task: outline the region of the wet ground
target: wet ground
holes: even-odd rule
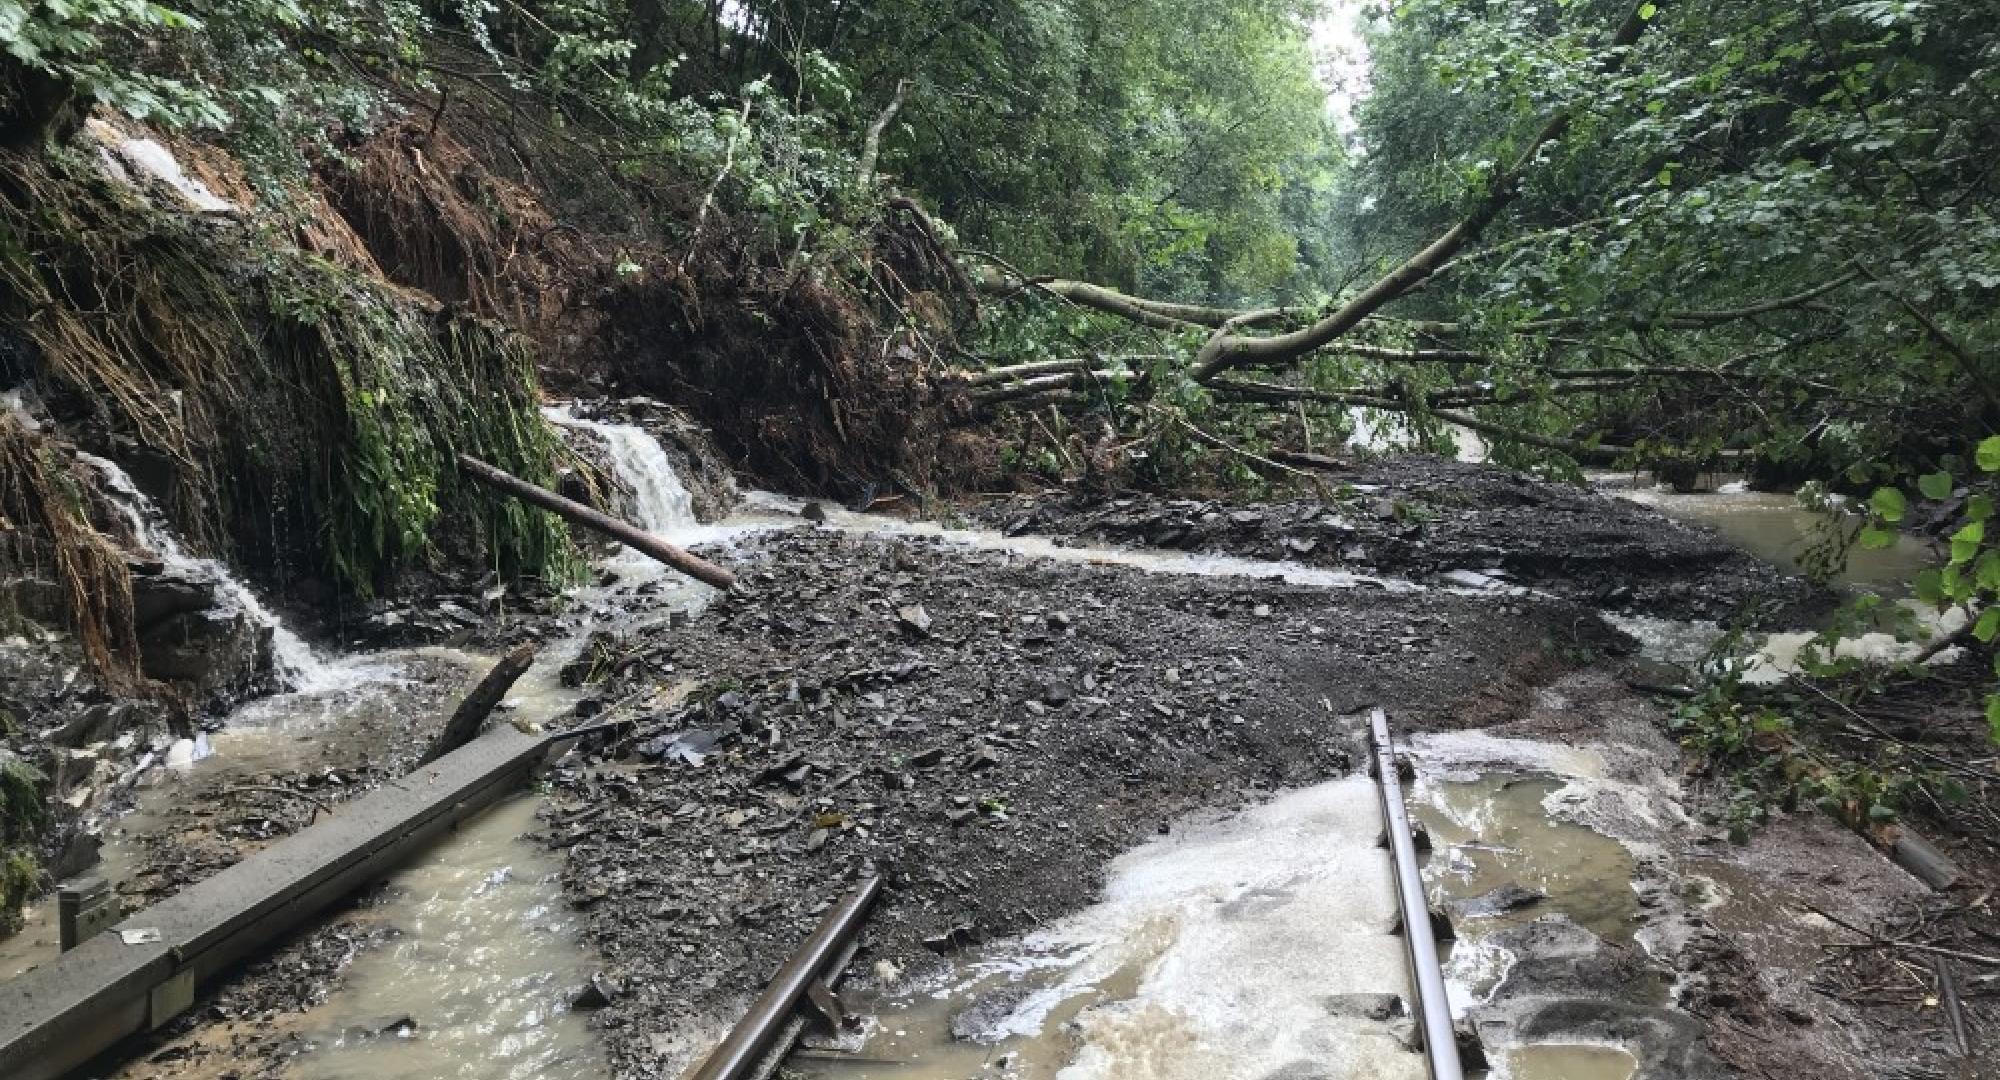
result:
[[[636,733],[558,763],[544,805],[518,801],[258,964],[122,1066],[121,1076],[674,1076],[716,1036],[835,896],[871,868],[891,882],[865,937],[854,990],[875,1020],[844,1043],[863,1059],[801,1061],[809,1076],[1401,1077],[1422,1072],[1365,996],[1396,991],[1360,780],[1357,714],[1379,702],[1417,739],[1419,809],[1438,841],[1428,879],[1457,910],[1460,936],[1449,957],[1456,1003],[1486,1038],[1501,1074],[1527,1079],[1753,1074],[1869,1077],[1933,1035],[1851,1037],[1854,1014],[1806,990],[1824,932],[1786,904],[1806,885],[1787,869],[1820,859],[1816,889],[1843,878],[1864,883],[1849,908],[1881,913],[1910,895],[1896,872],[1852,834],[1795,823],[1752,858],[1727,850],[1681,786],[1659,708],[1626,688],[1619,665],[1632,644],[1568,597],[1602,600],[1616,542],[1690,565],[1713,539],[1644,536],[1658,515],[1627,516],[1482,473],[1459,497],[1442,494],[1460,466],[1436,465],[1360,533],[1404,558],[1334,559],[1293,541],[1357,506],[1174,509],[1201,542],[1124,553],[1075,546],[1083,527],[1009,541],[759,497],[739,527],[684,533],[744,572],[745,589],[690,620],[673,617],[710,602],[637,565],[613,565],[564,620],[540,625],[549,659],[520,684],[503,718],[561,723],[629,715]],[[167,817],[128,819],[128,888],[141,895],[219,866],[311,817],[304,794],[332,803],[409,756],[480,662],[459,652],[414,657],[383,703],[349,708],[320,728],[250,725],[178,782]],[[1633,610],[1710,613],[1810,595],[1752,559],[1678,589],[1664,571],[1622,598]],[[1604,518],[1583,550],[1518,558],[1480,537],[1553,505]],[[1254,954],[1256,981],[1231,983]],[[312,712],[276,699],[273,716]]]
[[[1573,485],[1543,483],[1491,466],[1413,455],[1360,462],[1327,478],[1329,499],[1262,503],[1164,498],[1128,492],[993,500],[970,509],[972,516],[1007,532],[1266,559],[1447,584],[1495,580],[1630,614],[1678,619],[1745,620],[1757,626],[1808,626],[1829,609],[1833,598],[1719,534],[1610,493]]]

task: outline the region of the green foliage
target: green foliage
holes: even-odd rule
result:
[[[0,937],[18,927],[20,906],[38,889],[42,876],[33,854],[33,847],[46,820],[40,789],[46,778],[30,765],[5,751],[0,751]]]
[[[377,281],[303,254],[279,237],[245,225],[217,226],[151,210],[58,160],[52,167],[14,161],[8,187],[28,194],[21,204],[0,199],[0,228],[37,250],[36,260],[0,260],[0,305],[40,313],[22,325],[38,352],[47,388],[95,402],[107,421],[174,460],[181,486],[165,503],[184,533],[214,551],[231,549],[286,576],[332,577],[350,591],[366,595],[399,569],[440,553],[488,561],[498,572],[566,580],[578,564],[560,523],[545,513],[497,502],[458,479],[454,454],[467,452],[532,481],[551,483],[558,441],[540,415],[533,363],[523,342],[498,327],[450,310],[435,312]],[[68,291],[86,288],[110,309],[138,313],[136,318],[105,321],[64,301]]]
[[[1597,43],[1630,8],[1619,4],[1481,5],[1452,0],[1408,0],[1372,20],[1373,92],[1359,109],[1361,156],[1339,196],[1350,242],[1379,268],[1390,265],[1455,221],[1489,178],[1552,114],[1572,110],[1564,140],[1544,150],[1509,212],[1487,232],[1487,245],[1396,312],[1466,325],[1449,343],[1493,356],[1460,380],[1549,386],[1566,369],[1712,370],[1716,381],[1642,375],[1517,416],[1533,432],[1607,431],[1611,442],[1743,450],[1789,475],[1831,477],[1859,461],[1895,461],[1899,469],[1935,456],[1945,441],[1994,421],[2000,377],[1989,360],[2000,330],[1991,296],[2000,283],[1999,195],[1978,134],[2000,123],[2000,27],[1978,5],[1864,4],[1805,7],[1768,0],[1659,6],[1628,62],[1612,76],[1588,62]],[[1745,317],[1725,313],[1824,288],[1824,294]]]
[[[178,0],[170,5],[142,0],[0,1],[0,86],[11,85],[12,95],[0,96],[0,116],[21,111],[31,95],[75,97],[81,106],[101,105],[132,118],[167,127],[227,133],[231,147],[270,197],[303,177],[309,155],[338,156],[340,131],[365,129],[377,114],[394,79],[426,85],[423,41],[435,31],[431,15],[416,0],[373,0],[360,4],[305,0]]]
[[[1787,697],[1768,698],[1754,703],[1745,700],[1738,662],[1727,660],[1740,646],[1740,638],[1731,638],[1711,654],[1711,663],[1721,665],[1725,672],[1693,698],[1676,705],[1669,726],[1683,746],[1717,771],[1727,787],[1720,816],[1732,839],[1741,843],[1776,810],[1795,811],[1811,805],[1858,829],[1894,820],[1921,790],[1947,802],[1964,798],[1963,788],[1949,776],[1910,759],[1892,744],[1871,760],[1853,760],[1818,748],[1806,713]]]
[[[0,0],[0,48],[17,68],[38,73],[95,102],[103,104],[137,119],[180,125],[218,126],[228,119],[220,99],[197,84],[166,75],[132,68],[127,61],[151,40],[190,42],[206,29],[201,20],[184,11],[145,0],[66,0],[56,3],[27,0]],[[275,15],[295,15],[297,11],[281,0],[274,0],[266,10]]]

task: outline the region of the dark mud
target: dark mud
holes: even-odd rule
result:
[[[689,1033],[716,1031],[810,930],[814,916],[867,868],[886,871],[891,887],[865,938],[864,960],[916,965],[974,942],[1021,931],[1094,900],[1104,863],[1190,810],[1239,806],[1277,790],[1346,774],[1355,764],[1348,714],[1380,702],[1406,724],[1448,726],[1501,709],[1495,687],[1527,687],[1622,643],[1594,617],[1565,603],[1372,588],[1325,590],[1241,579],[1151,576],[1126,569],[1040,565],[928,541],[793,532],[757,540],[747,596],[719,605],[688,628],[624,642],[626,678],[596,692],[613,703],[646,686],[695,677],[701,685],[689,704],[654,717],[602,756],[558,768],[550,811],[551,840],[569,849],[568,892],[591,911],[591,937],[623,995],[602,1015],[618,1077],[672,1076],[695,1050]]]
[[[1489,576],[1599,607],[1672,618],[1717,620],[1739,617],[1756,626],[1806,625],[1832,601],[1830,595],[1745,553],[1713,531],[1679,522],[1649,508],[1581,487],[1541,482],[1503,469],[1416,454],[1357,464],[1349,471],[1330,475],[1333,498],[1262,503],[1169,498],[1134,494],[1006,499],[974,507],[971,516],[1007,531],[1300,562],[1315,566],[1425,578]]]

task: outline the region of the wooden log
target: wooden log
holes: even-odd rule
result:
[[[1952,859],[1922,837],[1906,829],[1899,829],[1888,850],[1891,860],[1935,890],[1941,892],[1950,889],[1960,878],[1961,872]]]
[[[596,531],[651,557],[682,573],[720,589],[729,590],[736,581],[732,572],[620,520],[524,480],[468,455],[459,454],[457,460],[460,470],[471,479],[528,503],[554,513],[568,521]]]
[[[1273,449],[1267,454],[1273,461],[1301,468],[1318,469],[1328,471],[1347,471],[1352,469],[1351,463],[1323,454],[1282,449]]]
[[[478,735],[486,719],[518,679],[532,664],[537,652],[535,643],[522,644],[502,657],[461,702],[418,765],[426,765],[470,742]]]

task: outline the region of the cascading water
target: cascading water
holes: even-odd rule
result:
[[[678,476],[663,448],[653,436],[638,426],[585,419],[576,416],[568,405],[546,407],[543,414],[552,424],[588,433],[605,446],[611,471],[634,492],[634,525],[668,539],[697,525],[690,492]],[[660,563],[641,553],[621,548],[607,561],[607,567],[623,581],[652,580],[664,573]]]
[[[274,668],[282,683],[295,692],[331,688],[333,667],[316,655],[308,644],[265,607],[252,590],[228,571],[219,561],[191,556],[169,529],[162,514],[150,498],[140,491],[127,472],[113,461],[80,451],[77,457],[101,472],[117,506],[125,517],[136,539],[170,568],[216,584],[219,592],[244,610],[250,619],[271,630]]]

